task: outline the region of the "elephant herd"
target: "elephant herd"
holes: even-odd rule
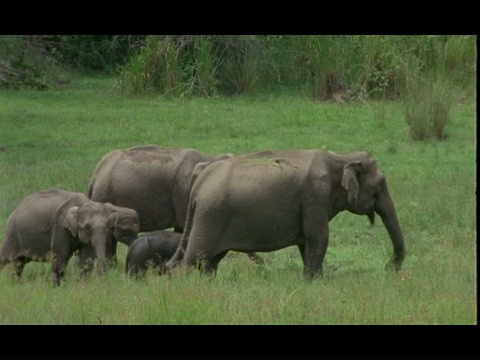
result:
[[[374,159],[366,152],[338,154],[322,150],[293,150],[263,151],[237,156],[230,154],[210,156],[193,149],[175,149],[149,145],[108,152],[99,162],[89,183],[87,195],[60,189],[50,189],[31,194],[21,201],[7,220],[5,239],[0,249],[0,270],[8,263],[12,263],[16,275],[20,279],[25,264],[31,261],[51,261],[55,284],[59,285],[68,261],[74,254],[78,255],[78,265],[84,274],[91,272],[95,258],[100,274],[105,273],[107,262],[116,261],[117,242],[128,245],[125,266],[126,273],[141,274],[151,265],[164,272],[177,266],[199,267],[203,273],[215,275],[220,260],[230,251],[244,252],[255,261],[263,261],[255,252],[269,252],[296,245],[300,251],[306,277],[311,278],[321,274],[329,237],[329,221],[340,212],[346,210],[356,214],[368,216],[373,225],[376,212],[380,216],[393,244],[394,253],[387,266],[399,271],[405,256],[404,240],[393,201],[389,193],[385,177],[378,168]],[[173,227],[175,232],[164,230]]]

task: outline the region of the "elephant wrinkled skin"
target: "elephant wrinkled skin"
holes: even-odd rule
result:
[[[373,211],[380,215],[393,244],[394,254],[388,265],[399,271],[405,256],[404,241],[394,205],[388,190],[385,177],[377,167],[375,160],[366,152],[355,152],[344,154],[336,154],[321,150],[283,150],[279,151],[264,151],[215,162],[207,166],[199,175],[192,188],[185,230],[176,253],[166,264],[169,269],[181,263],[190,267],[201,265],[202,271],[215,274],[219,261],[231,250],[243,252],[268,252],[294,245],[298,246],[304,265],[304,273],[309,279],[322,273],[322,266],[329,239],[329,221],[340,212],[346,210],[356,214],[367,215],[373,222]]]

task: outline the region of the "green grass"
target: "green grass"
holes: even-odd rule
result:
[[[26,266],[23,281],[19,284],[10,278],[10,265],[0,273],[0,323],[5,324],[464,324],[476,324],[476,229],[475,196],[476,105],[474,99],[452,107],[448,141],[410,141],[401,102],[350,103],[345,105],[307,100],[290,93],[262,94],[252,97],[169,99],[158,97],[131,97],[116,95],[112,89],[114,78],[85,78],[76,80],[67,90],[42,92],[0,91],[0,233],[4,234],[7,217],[23,196],[52,186],[85,192],[91,175],[99,159],[111,149],[146,144],[196,148],[207,153],[231,152],[240,154],[263,149],[322,148],[337,152],[370,150],[387,178],[405,236],[407,255],[402,272],[398,276],[382,269],[392,253],[392,245],[380,220],[371,228],[366,218],[342,212],[330,224],[330,242],[325,261],[325,278],[309,282],[303,279],[300,255],[295,247],[263,254],[266,264],[257,266],[244,255],[232,252],[221,262],[215,280],[201,278],[197,271],[186,275],[179,270],[170,276],[149,275],[143,282],[125,277],[123,269],[126,246],[119,245],[119,266],[100,279],[95,272],[88,280],[80,280],[73,264],[69,264],[65,283],[59,288],[52,287],[49,264],[31,263]]]

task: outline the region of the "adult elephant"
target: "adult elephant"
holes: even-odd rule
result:
[[[212,162],[233,157],[233,154],[222,154],[214,156],[204,154],[194,149],[165,148],[154,145],[146,145],[111,151],[102,157],[98,164],[90,181],[88,189],[88,197],[95,201],[106,202],[136,210],[139,216],[141,232],[147,232],[174,227],[176,232],[182,232],[185,224],[189,195],[193,181],[191,179],[195,166],[200,163],[204,166]],[[253,254],[249,254],[255,260],[259,259]],[[114,243],[114,253],[117,251]]]
[[[345,154],[336,154],[321,150],[286,150],[282,151],[264,151],[216,162],[205,167],[196,180],[191,191],[186,227],[176,254],[166,263],[169,269],[181,261],[188,266],[201,265],[202,271],[215,274],[219,261],[231,250],[245,252],[268,252],[294,245],[298,246],[304,265],[304,274],[308,277],[313,277],[321,273],[329,238],[329,221],[340,212],[346,210],[356,214],[370,215],[376,212],[381,218],[393,243],[394,255],[388,264],[399,271],[405,256],[404,240],[393,201],[389,193],[385,177],[378,168],[374,159],[366,152],[353,152]]]
[[[16,275],[20,280],[26,262],[34,261],[43,262],[51,260],[55,286],[59,285],[64,273],[65,268],[74,251],[83,247],[92,246],[98,261],[98,269],[100,274],[105,274],[107,253],[111,248],[109,232],[115,225],[116,213],[111,211],[103,204],[92,201],[83,194],[59,189],[49,189],[32,194],[23,199],[8,218],[6,227],[5,240],[0,249],[0,271],[9,261],[13,264]]]
[[[189,192],[190,180],[195,165],[201,162],[212,162],[216,160],[228,158],[234,155],[228,154],[214,156],[206,155],[194,149],[186,149],[164,148],[154,145],[147,145],[118,150],[114,150],[104,155],[97,165],[88,187],[88,197],[94,201],[107,202],[136,210],[139,216],[141,233],[173,227],[181,233],[185,223]]]

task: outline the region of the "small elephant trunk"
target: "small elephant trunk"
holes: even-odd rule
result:
[[[105,274],[106,270],[106,237],[101,235],[99,240],[93,244],[96,252],[98,270],[100,275],[102,276]]]
[[[402,263],[405,257],[405,247],[403,235],[400,226],[393,201],[389,193],[386,183],[385,183],[377,201],[375,211],[379,214],[392,242],[394,250],[394,253],[391,259],[387,264],[387,267],[393,267],[397,272],[401,270]]]

